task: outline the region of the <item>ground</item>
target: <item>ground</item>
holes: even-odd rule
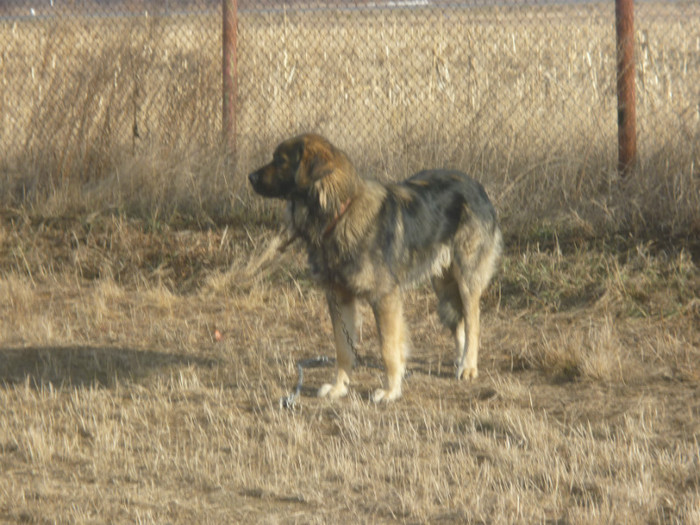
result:
[[[480,377],[472,383],[455,381],[451,336],[440,326],[429,286],[406,291],[407,313],[414,345],[402,399],[388,404],[371,404],[369,394],[381,384],[381,370],[358,367],[348,397],[334,402],[313,397],[314,391],[333,374],[331,368],[308,369],[296,409],[280,410],[279,402],[297,383],[296,360],[333,353],[330,324],[322,294],[308,277],[298,245],[263,261],[274,232],[269,227],[237,225],[181,228],[106,215],[48,219],[6,209],[0,225],[0,522],[323,523],[335,520],[362,522],[595,523],[692,523],[700,520],[700,329],[700,279],[697,240],[672,241],[571,235],[563,240],[540,232],[530,238],[508,238],[499,272],[484,299]],[[371,363],[379,363],[376,330],[366,307],[359,351]]]

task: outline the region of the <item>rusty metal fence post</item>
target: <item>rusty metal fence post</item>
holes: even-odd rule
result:
[[[222,53],[223,61],[222,65],[223,81],[223,140],[229,153],[235,154],[236,150],[237,120],[237,92],[238,88],[237,67],[237,44],[238,0],[223,0],[223,24]]]
[[[618,130],[618,171],[624,175],[629,173],[634,164],[636,153],[635,61],[634,60],[635,45],[634,38],[634,0],[616,0],[617,64]]]
[[[20,174],[29,161],[44,159],[46,171],[72,177],[106,177],[113,164],[102,159],[118,158],[124,150],[136,155],[151,149],[225,148],[231,159],[256,164],[257,155],[291,134],[312,129],[354,149],[350,152],[368,171],[392,177],[430,164],[480,166],[488,172],[502,173],[504,159],[516,159],[524,165],[536,165],[546,158],[577,155],[627,173],[657,152],[676,149],[694,156],[700,130],[699,1],[550,2],[525,0],[399,0],[150,0],[70,1],[0,0],[0,170]]]

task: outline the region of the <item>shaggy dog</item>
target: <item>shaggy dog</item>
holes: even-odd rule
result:
[[[333,326],[337,358],[336,382],[321,387],[317,395],[337,398],[346,395],[355,358],[357,299],[364,299],[371,305],[377,325],[386,375],[386,385],[374,393],[374,401],[400,398],[409,340],[403,313],[402,287],[430,277],[438,299],[438,312],[441,320],[453,333],[457,354],[457,378],[476,379],[480,316],[480,298],[494,272],[502,247],[502,239],[495,210],[481,184],[457,170],[424,170],[398,184],[385,184],[359,177],[347,156],[324,138],[314,134],[304,134],[281,143],[275,150],[272,161],[249,175],[249,182],[259,195],[287,200],[287,225],[294,236],[304,240],[312,273],[325,290]]]

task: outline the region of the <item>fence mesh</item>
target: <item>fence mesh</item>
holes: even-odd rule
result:
[[[279,139],[307,130],[323,133],[347,150],[362,168],[388,177],[427,165],[481,166],[485,169],[505,169],[518,158],[534,163],[577,153],[606,160],[613,169],[616,161],[616,49],[614,2],[551,2],[547,0],[432,0],[295,2],[238,0],[237,47],[236,150],[241,159],[257,162]],[[199,148],[219,142],[222,130],[222,4],[214,0],[6,0],[0,4],[0,144],[3,171],[25,170],[27,158],[57,175],[89,176],[125,156],[142,151]],[[700,137],[700,2],[642,2],[635,9],[639,154],[651,154],[669,144],[697,144]]]

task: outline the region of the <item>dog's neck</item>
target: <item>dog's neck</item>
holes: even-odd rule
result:
[[[352,202],[352,198],[348,198],[345,202],[342,203],[339,209],[328,223],[325,228],[323,232],[323,237],[327,237],[335,228],[339,221],[348,209]]]

